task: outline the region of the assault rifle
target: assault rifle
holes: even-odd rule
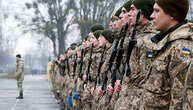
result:
[[[69,63],[68,57],[66,60],[66,64],[68,72],[68,76],[70,74],[70,70]]]
[[[65,77],[64,76],[66,75],[65,71],[66,65],[65,64],[65,60],[62,60],[61,63],[60,68],[60,72],[61,76]]]
[[[75,78],[76,74],[77,62],[77,52],[74,57],[74,61],[73,70],[73,78]]]
[[[90,52],[90,56],[88,60],[89,62],[88,61],[88,66],[86,72],[86,77],[87,75],[86,80],[84,84],[87,84],[90,80],[91,82],[90,69],[92,61],[92,57],[94,45],[92,43],[91,51]]]
[[[117,52],[116,59],[112,75],[111,74],[112,81],[111,82],[111,86],[114,88],[116,80],[117,80],[117,73],[121,74],[119,70],[121,62],[123,57],[124,51],[123,46],[127,31],[128,27],[128,23],[126,23],[122,28],[120,35],[121,36],[121,40],[119,46],[119,48]],[[110,101],[112,97],[111,95],[109,101]]]
[[[83,61],[84,53],[84,49],[81,49],[81,58],[79,62],[79,66],[80,65],[78,77],[81,79],[82,79],[82,71]]]
[[[117,49],[120,37],[117,37],[119,38],[115,40],[115,45],[113,49],[112,53],[108,62],[106,69],[104,73],[103,79],[102,90],[105,91],[106,91],[107,84],[108,78],[108,72],[110,71],[111,73],[111,69],[115,58],[116,57]]]
[[[131,41],[130,39],[129,44],[127,54],[126,60],[123,68],[123,71],[122,76],[123,74],[124,76],[125,72],[127,77],[130,76],[131,72],[130,67],[129,63],[130,65],[130,60],[131,54],[133,49],[136,44],[135,33],[136,35],[136,29],[138,25],[139,20],[140,18],[141,10],[139,10],[136,17],[136,21],[134,27],[133,26],[133,31],[131,37]]]
[[[100,73],[102,66],[104,62],[103,58],[106,50],[106,44],[103,49],[103,51],[101,55],[101,58],[99,64],[98,69],[97,73],[98,72],[95,82],[95,84],[94,88],[95,90],[98,83],[99,85],[101,81],[100,77]]]

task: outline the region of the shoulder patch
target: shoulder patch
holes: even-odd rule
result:
[[[190,55],[191,54],[191,50],[187,48],[182,48],[182,53],[186,55]]]
[[[153,57],[153,53],[152,52],[148,52],[148,57],[151,58]]]

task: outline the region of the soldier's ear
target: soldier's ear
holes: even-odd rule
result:
[[[174,17],[170,17],[171,20],[174,20]]]

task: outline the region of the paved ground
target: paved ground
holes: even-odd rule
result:
[[[59,108],[56,103],[56,101],[54,98],[53,94],[50,92],[48,80],[47,82],[45,76],[33,76],[27,75],[29,76],[25,76],[24,87],[24,99],[22,100],[16,100],[16,98],[14,97],[18,96],[18,92],[16,84],[16,81],[12,79],[0,79],[0,110],[59,110]]]

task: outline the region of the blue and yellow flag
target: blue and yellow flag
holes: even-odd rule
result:
[[[153,53],[152,52],[148,52],[148,57],[151,57],[149,58],[153,57]]]
[[[182,48],[182,53],[187,54],[189,55],[191,52],[191,50],[186,48]]]

